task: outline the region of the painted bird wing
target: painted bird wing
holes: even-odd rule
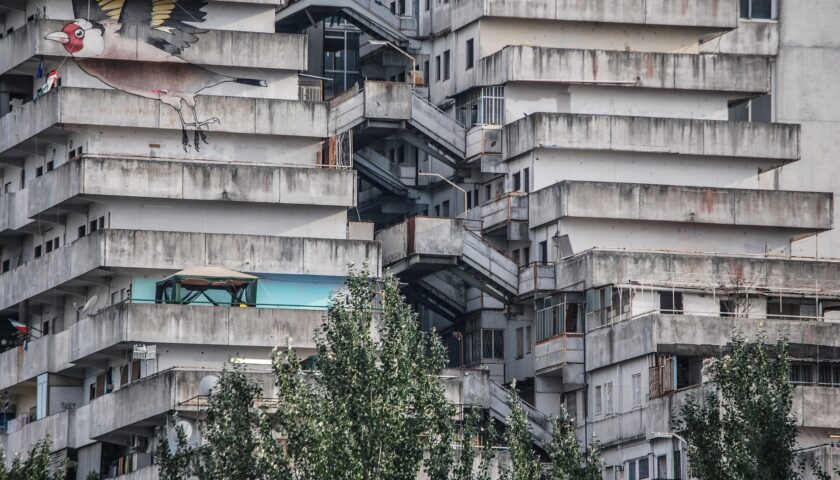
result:
[[[202,10],[207,4],[207,0],[72,0],[76,18],[85,18],[92,21],[111,21],[124,25],[130,25],[137,28],[139,39],[173,55],[179,54],[199,39],[198,35],[208,31],[193,25],[205,22],[206,13]]]

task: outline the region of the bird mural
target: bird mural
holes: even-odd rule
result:
[[[187,152],[191,147],[187,131],[190,127],[194,133],[193,147],[199,152],[201,142],[208,144],[205,131],[212,124],[221,122],[215,117],[199,121],[196,109],[196,95],[204,90],[226,82],[263,87],[267,86],[264,80],[226,76],[186,61],[180,55],[208,31],[197,26],[205,21],[206,0],[73,0],[74,15],[78,18],[66,24],[61,30],[47,34],[46,39],[61,43],[82,71],[115,89],[145,98],[154,99],[172,107],[177,113],[181,124],[183,149]]]

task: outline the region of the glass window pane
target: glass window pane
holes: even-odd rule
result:
[[[482,330],[482,354],[483,358],[493,358],[493,332],[490,330]]]
[[[771,122],[771,95],[764,95],[751,100],[751,121],[756,122],[767,123]]]
[[[494,358],[500,359],[504,359],[504,338],[502,330],[495,330],[494,333]]]
[[[772,16],[772,0],[752,0],[752,6],[750,18],[757,19],[770,19]]]

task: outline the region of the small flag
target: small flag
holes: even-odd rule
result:
[[[11,324],[11,325],[21,333],[24,334],[28,334],[28,327],[24,324],[20,322],[10,319],[9,320]]]
[[[41,61],[39,63],[38,69],[36,74],[36,78],[38,79],[43,77],[44,75],[44,66],[42,58]]]

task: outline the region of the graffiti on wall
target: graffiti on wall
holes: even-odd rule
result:
[[[61,43],[82,71],[115,89],[131,94],[159,101],[172,107],[178,114],[181,125],[183,146],[186,152],[191,147],[187,131],[193,130],[193,146],[198,152],[201,143],[208,143],[205,132],[211,124],[221,122],[217,117],[199,120],[196,110],[196,95],[206,89],[229,82],[253,86],[267,86],[264,80],[226,76],[184,60],[180,55],[198,41],[207,30],[199,27],[205,21],[207,0],[73,0],[74,20],[68,23],[60,30],[46,35],[46,39]]]

